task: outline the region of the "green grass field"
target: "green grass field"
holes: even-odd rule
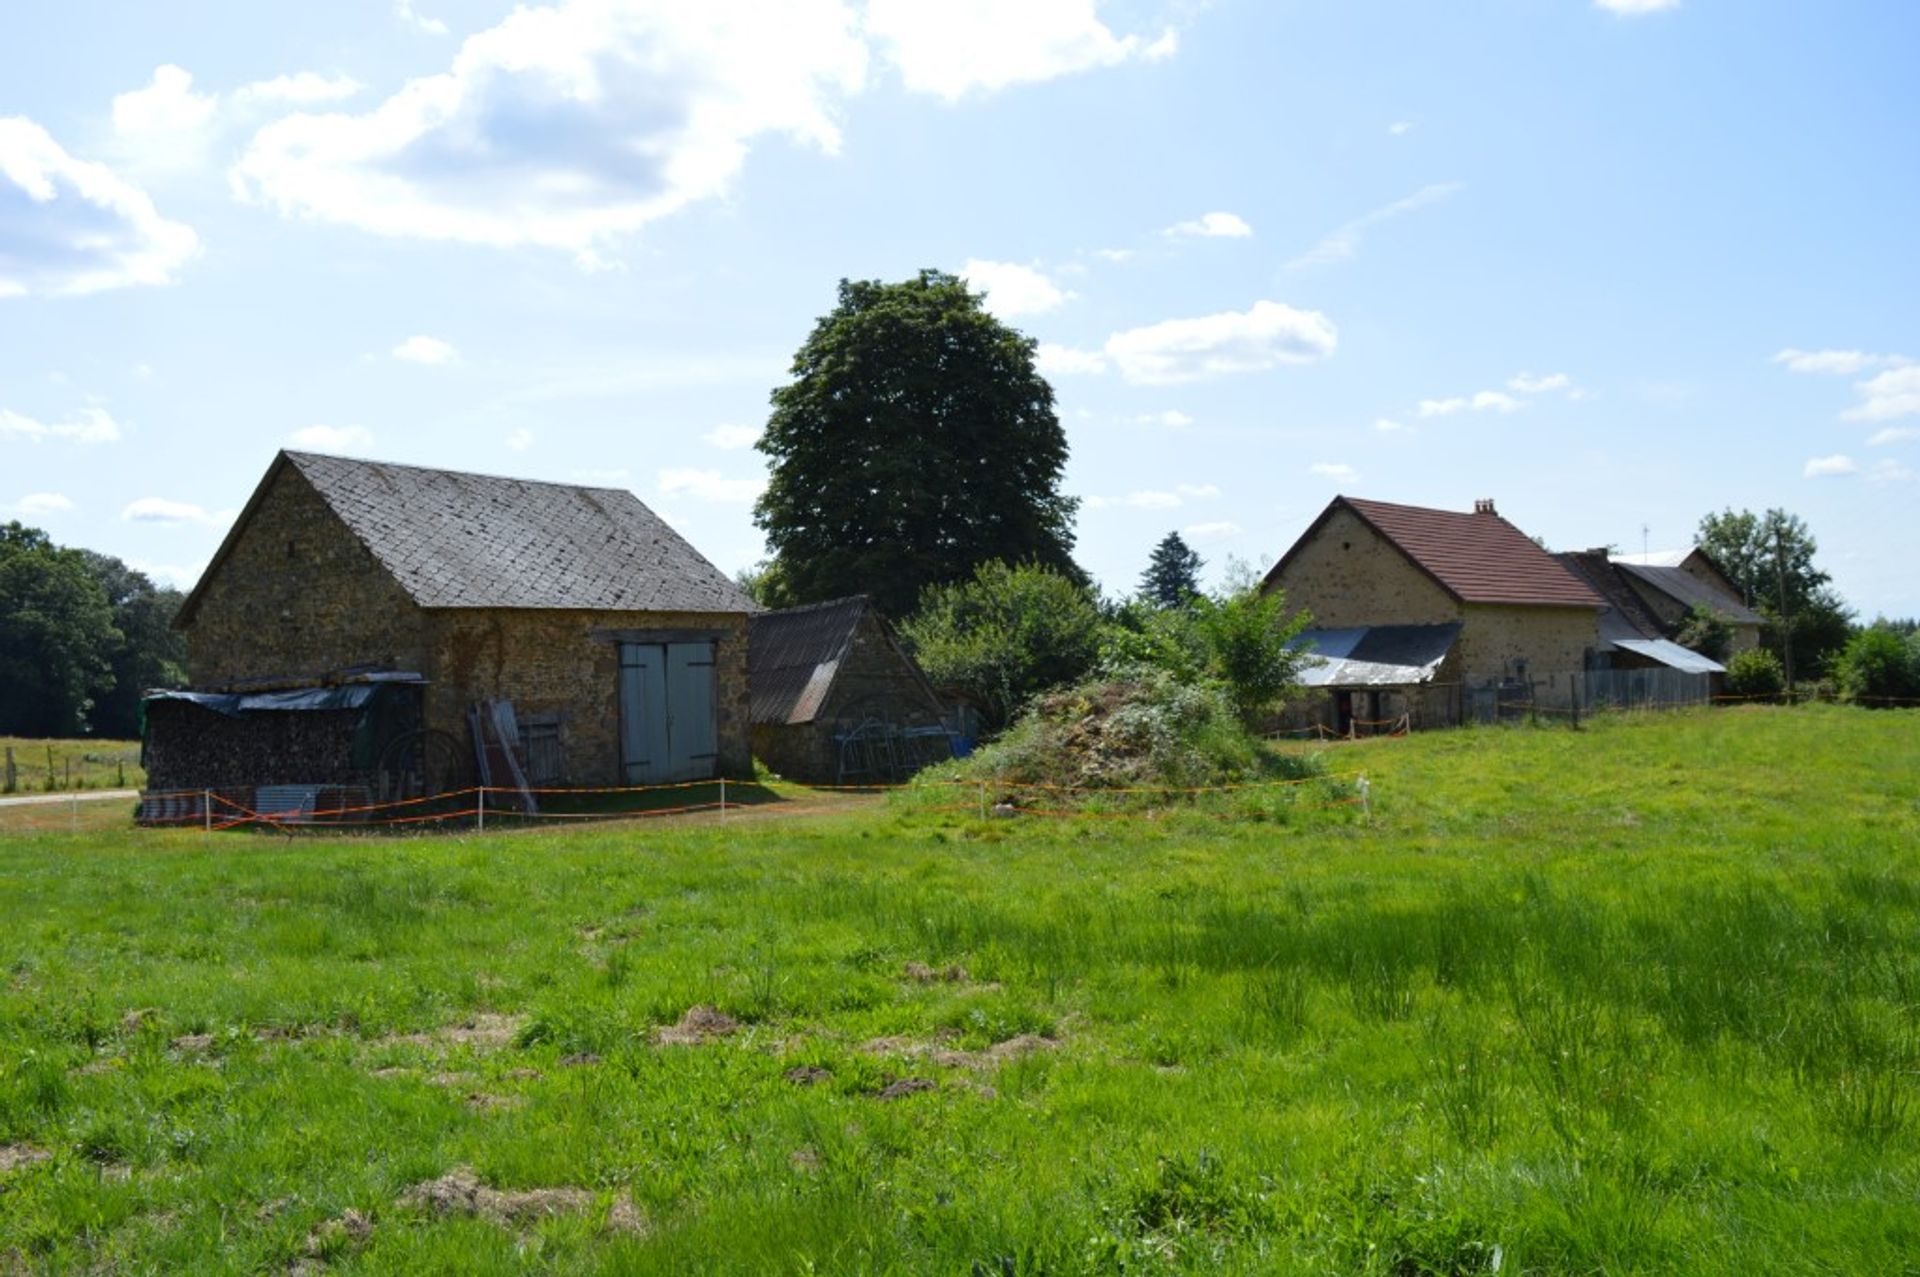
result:
[[[7,789],[4,762],[0,761],[0,795],[79,791],[91,789],[140,788],[144,783],[140,742],[86,739],[58,740],[0,737],[0,760],[10,750],[14,761],[14,788]]]
[[[1554,729],[1479,730],[1335,747],[1329,766],[1371,778],[1372,820],[1354,808],[1106,819],[981,819],[884,800],[784,819],[765,814],[463,836],[372,838],[104,830],[0,835],[0,1271],[960,1273],[1916,1273],[1920,1254],[1920,713],[1814,708],[1721,710]]]

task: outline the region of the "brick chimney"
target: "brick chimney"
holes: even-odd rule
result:
[[[1497,513],[1494,500],[1489,498],[1475,500],[1474,509],[1475,514],[1487,514],[1491,515]]]

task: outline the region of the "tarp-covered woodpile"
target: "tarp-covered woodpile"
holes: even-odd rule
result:
[[[922,672],[866,597],[854,597],[758,614],[752,618],[749,666],[753,747],[756,757],[781,776],[817,784],[899,781],[928,764],[952,756],[944,707]]]

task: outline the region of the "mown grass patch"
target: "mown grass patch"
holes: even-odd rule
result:
[[[31,1267],[221,1271],[1260,1272],[1900,1272],[1920,1250],[1920,945],[1920,716],[1815,707],[1604,720],[1588,729],[1476,731],[1335,747],[1327,765],[1371,780],[1371,820],[1345,809],[1256,821],[1196,809],[1118,818],[990,818],[890,804],[796,821],[633,822],[552,833],[361,839],[118,831],[0,841],[0,1253]]]

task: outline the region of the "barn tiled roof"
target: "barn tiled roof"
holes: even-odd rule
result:
[[[1738,598],[1713,587],[1680,567],[1621,562],[1620,569],[1635,581],[1660,592],[1688,607],[1701,603],[1736,624],[1762,624],[1764,619]]]
[[[421,606],[431,608],[571,609],[725,613],[751,611],[754,607],[738,586],[628,491],[522,480],[297,452],[282,454]]]
[[[1312,538],[1337,509],[1347,508],[1364,521],[1462,603],[1602,607],[1602,600],[1549,554],[1491,508],[1464,513],[1338,496],[1267,577],[1273,582],[1296,551]]]

